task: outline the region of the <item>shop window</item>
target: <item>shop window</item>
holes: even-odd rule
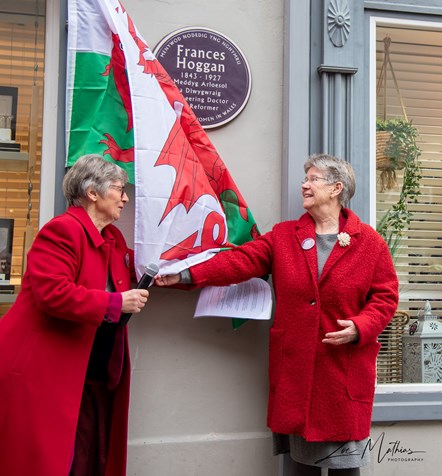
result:
[[[25,8],[21,4],[19,12],[14,11],[15,6],[14,2],[3,2],[0,20],[0,222],[3,237],[9,236],[0,242],[0,257],[8,265],[8,273],[0,273],[0,316],[6,311],[19,289],[23,272],[26,265],[26,253],[38,228],[42,124],[42,105],[44,64],[45,2],[38,0],[33,2],[27,2]]]
[[[380,357],[378,368],[378,382],[383,383],[404,383],[402,368],[402,346],[399,340],[403,332],[409,332],[406,322],[408,317],[413,323],[423,311],[426,301],[430,301],[433,314],[442,318],[442,91],[440,76],[442,69],[442,30],[422,25],[378,24],[376,28],[376,60],[377,96],[376,113],[379,130],[389,123],[390,131],[387,138],[377,131],[377,171],[376,209],[378,226],[395,205],[397,220],[393,220],[387,231],[400,283],[400,303],[398,309],[403,313],[396,318],[394,332],[388,329],[385,335],[384,352]],[[400,140],[408,140],[404,135],[415,131],[417,151],[420,167],[410,172],[405,161],[409,159],[404,150],[388,164],[385,150],[395,139],[394,120],[399,131]],[[394,337],[399,345],[388,348]],[[390,362],[391,368],[385,369],[385,362]],[[409,195],[404,200],[404,193]]]

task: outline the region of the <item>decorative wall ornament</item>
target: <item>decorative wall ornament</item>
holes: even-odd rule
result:
[[[341,47],[346,43],[350,32],[350,9],[348,4],[348,0],[331,0],[329,4],[327,18],[328,16],[328,31],[329,37],[334,46]]]

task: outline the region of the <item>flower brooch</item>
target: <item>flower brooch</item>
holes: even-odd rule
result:
[[[340,246],[343,247],[349,246],[350,244],[351,239],[349,234],[345,232],[342,232],[337,235],[337,238]]]

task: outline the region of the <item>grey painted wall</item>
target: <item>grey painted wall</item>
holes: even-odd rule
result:
[[[249,322],[234,332],[229,320],[212,318],[196,320],[192,318],[199,293],[164,289],[152,289],[149,304],[144,312],[129,324],[133,368],[130,419],[128,475],[171,476],[277,476],[278,460],[272,456],[270,432],[266,429],[268,322]],[[158,0],[128,0],[123,3],[146,41],[152,48],[165,36],[175,30],[189,26],[202,26],[216,30],[232,39],[244,53],[250,65],[252,77],[252,91],[248,104],[237,118],[222,128],[210,130],[209,136],[226,164],[248,203],[261,231],[268,231],[281,217],[283,62],[283,0],[231,0],[219,2],[196,0],[165,2]],[[129,207],[120,223],[130,241],[133,227],[132,211]]]

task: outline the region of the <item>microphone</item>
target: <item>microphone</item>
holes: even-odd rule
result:
[[[152,263],[145,267],[144,272],[141,278],[136,287],[136,289],[147,289],[149,286],[154,276],[158,273],[159,269],[157,265]],[[126,325],[133,313],[122,313],[120,319],[119,324],[122,326]]]

